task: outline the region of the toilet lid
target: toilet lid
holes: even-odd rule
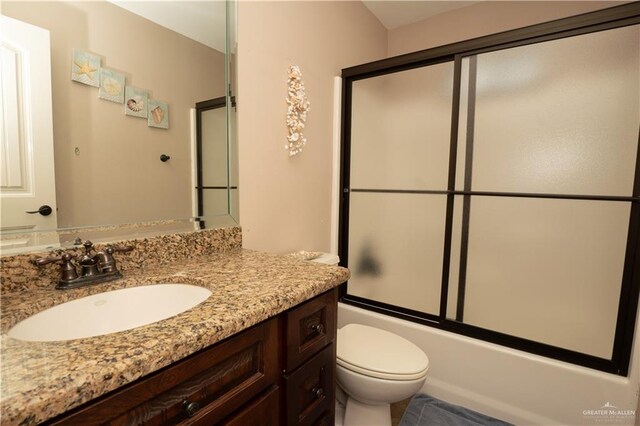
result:
[[[379,329],[359,324],[349,324],[338,330],[337,341],[337,363],[345,368],[372,377],[395,380],[412,380],[421,378],[425,376],[429,366],[429,360],[425,353],[413,343],[395,334]]]

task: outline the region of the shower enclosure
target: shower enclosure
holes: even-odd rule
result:
[[[343,127],[340,256],[353,274],[342,294],[344,302],[511,347],[621,375],[628,373],[639,286],[640,166],[638,160],[640,113],[640,11],[638,3],[427,50],[343,70]]]

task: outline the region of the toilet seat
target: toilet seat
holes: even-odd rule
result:
[[[420,379],[426,376],[429,366],[428,358],[421,349],[411,342],[399,336],[384,330],[359,324],[349,324],[338,330],[337,364],[345,369],[374,378],[403,381]]]
[[[353,365],[343,361],[337,358],[337,364],[342,367],[350,371],[370,377],[378,379],[401,381],[406,381],[417,380],[421,379],[426,376],[428,371],[428,367],[421,372],[410,375],[390,374],[373,370],[370,370]]]

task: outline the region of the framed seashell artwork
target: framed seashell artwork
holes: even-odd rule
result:
[[[124,107],[126,115],[143,118],[148,118],[148,91],[130,86],[125,86],[125,92]]]
[[[167,103],[159,100],[149,99],[148,102],[148,126],[153,127],[165,129],[169,129],[169,111]]]
[[[98,55],[83,51],[73,49],[73,57],[71,67],[71,80],[95,87],[100,87],[100,79],[101,57]]]
[[[125,75],[109,69],[102,68],[100,75],[100,86],[98,94],[99,98],[113,102],[120,103],[120,104],[124,103],[125,93]]]

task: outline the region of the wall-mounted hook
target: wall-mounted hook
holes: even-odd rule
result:
[[[165,154],[163,154],[160,156],[160,160],[163,162],[167,162],[170,158],[171,157]]]

